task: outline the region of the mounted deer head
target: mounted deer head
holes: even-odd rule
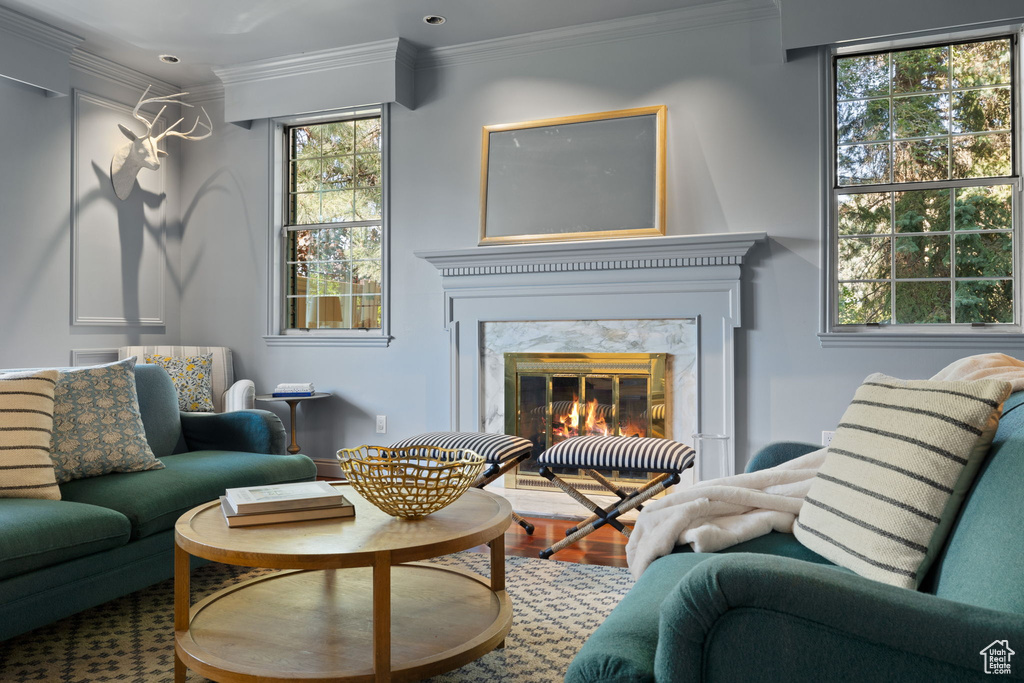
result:
[[[133,189],[136,176],[142,168],[154,170],[160,168],[161,156],[167,156],[167,152],[158,148],[158,143],[167,136],[174,136],[189,140],[202,140],[212,135],[212,122],[204,108],[200,108],[207,121],[203,122],[198,116],[192,128],[185,132],[172,130],[183,121],[184,117],[180,118],[163,132],[153,136],[153,126],[160,118],[168,104],[164,104],[151,122],[140,113],[140,109],[143,105],[153,103],[172,103],[187,107],[194,106],[177,99],[189,94],[184,92],[164,97],[156,97],[146,98],[150,90],[148,86],[132,112],[133,117],[145,124],[147,129],[144,135],[138,135],[124,125],[118,124],[119,129],[129,139],[114,152],[110,167],[111,179],[116,196],[122,200],[127,199]],[[197,135],[192,135],[201,126],[207,132]]]

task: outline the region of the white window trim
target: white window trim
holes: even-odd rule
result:
[[[1024,136],[1022,104],[1024,85],[1021,54],[1024,49],[1024,35],[1020,24],[972,31],[935,33],[911,38],[820,47],[819,52],[819,116],[822,145],[821,204],[820,276],[819,341],[822,348],[900,347],[905,348],[979,348],[1004,347],[1024,348],[1024,255],[1024,195],[1020,178],[1024,178],[1024,156],[1022,152]],[[835,166],[834,92],[832,60],[834,56],[852,53],[893,50],[923,45],[984,39],[1016,32],[1018,44],[1014,54],[1014,64],[1017,86],[1013,92],[1016,130],[1015,150],[1018,167],[1015,193],[1014,240],[1014,286],[1015,324],[992,324],[981,327],[962,325],[930,325],[924,326],[896,325],[840,325],[832,323],[836,302],[837,265],[835,256],[838,236],[833,198]]]
[[[269,183],[268,286],[267,333],[263,338],[268,346],[324,346],[387,347],[393,338],[390,333],[390,167],[389,157],[390,113],[387,103],[371,109],[380,111],[383,127],[381,146],[382,175],[385,179],[382,190],[383,221],[382,219],[381,328],[370,330],[348,330],[326,329],[306,330],[288,329],[285,320],[285,242],[287,238],[285,226],[284,178],[285,168],[285,129],[289,126],[320,123],[355,114],[370,107],[349,108],[307,115],[276,118],[269,122],[269,156],[271,163]]]

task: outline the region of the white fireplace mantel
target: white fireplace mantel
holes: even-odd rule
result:
[[[593,241],[491,246],[451,250],[417,251],[415,255],[430,262],[446,277],[555,272],[740,265],[748,251],[758,242],[766,240],[767,234],[763,232],[745,232]]]
[[[698,431],[729,435],[729,462],[723,470],[720,464],[698,462],[699,480],[732,474],[735,470],[735,411],[734,332],[740,325],[741,266],[749,250],[768,237],[764,231],[595,241],[492,246],[463,249],[414,252],[416,256],[434,265],[441,275],[444,298],[444,324],[450,335],[451,430],[472,432],[482,428],[481,331],[486,323],[507,321],[695,319],[698,327]],[[689,443],[689,434],[672,437]]]

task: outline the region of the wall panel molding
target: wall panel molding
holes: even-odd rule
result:
[[[71,367],[84,367],[109,363],[114,362],[118,360],[118,348],[97,348],[93,349],[72,349],[71,354]]]
[[[74,112],[72,150],[72,189],[71,226],[72,251],[71,306],[72,324],[109,327],[156,327],[165,325],[166,233],[166,160],[158,170],[140,170],[134,190],[127,200],[117,200],[109,179],[110,159],[117,144],[124,140],[116,124],[133,125],[132,107],[76,89],[74,95]],[[163,130],[163,120],[153,125],[156,132]]]

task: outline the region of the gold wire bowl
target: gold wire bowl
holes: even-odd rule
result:
[[[340,466],[348,481],[361,496],[389,515],[405,518],[421,517],[440,510],[458,498],[476,481],[484,466],[485,458],[468,449],[448,449],[430,446],[416,446],[401,448],[390,448],[364,445],[357,448],[338,450],[337,455]]]

